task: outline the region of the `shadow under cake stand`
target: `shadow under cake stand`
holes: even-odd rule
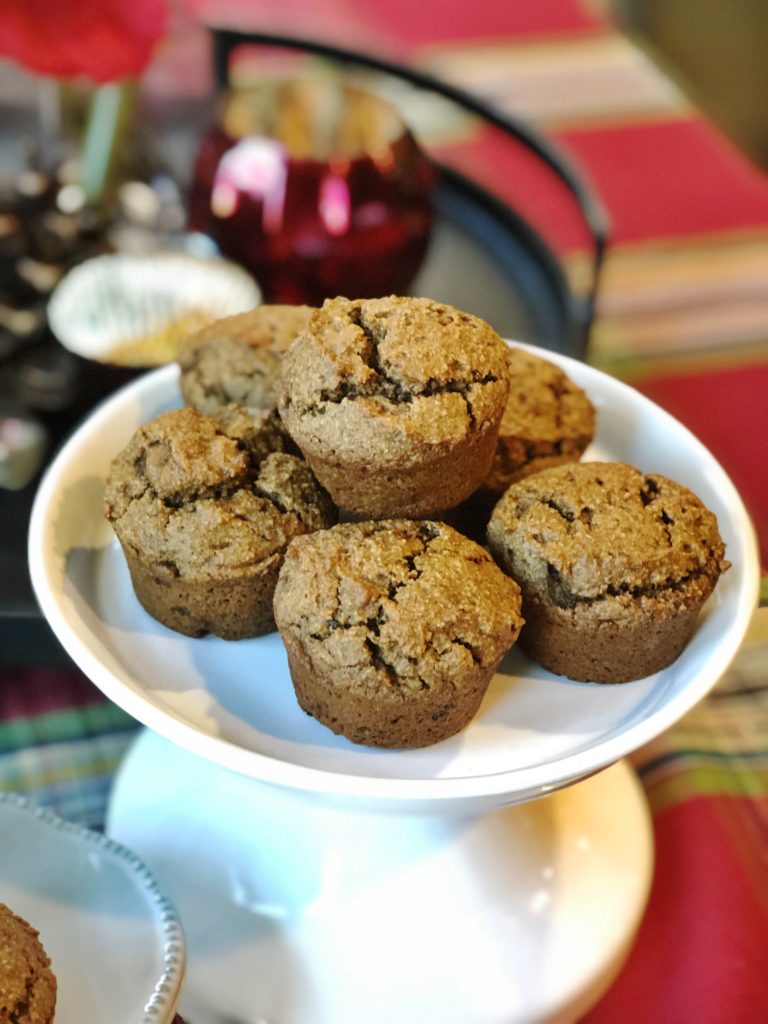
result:
[[[142,377],[98,408],[60,451],[38,490],[30,524],[29,563],[38,600],[50,625],[76,663],[107,695],[148,727],[128,754],[113,788],[108,833],[140,854],[177,907],[189,941],[188,973],[180,1008],[193,1024],[418,1024],[481,1024],[575,1020],[606,988],[621,967],[642,914],[651,880],[652,844],[648,813],[637,782],[621,759],[668,728],[711,689],[737,651],[755,606],[759,575],[754,531],[734,486],[713,457],[683,426],[632,389],[584,364],[548,352],[597,405],[598,435],[585,457],[627,460],[645,471],[662,473],[692,488],[716,514],[732,566],[719,583],[687,648],[672,666],[646,679],[615,687],[574,683],[536,667],[514,648],[503,661],[475,720],[457,737],[418,751],[386,751],[354,746],[303,714],[295,700],[279,635],[238,642],[181,637],[152,620],[136,602],[121,551],[100,511],[108,463],[141,423],[179,403],[177,369],[170,366]]]

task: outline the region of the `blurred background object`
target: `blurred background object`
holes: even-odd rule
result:
[[[175,361],[184,339],[217,319],[252,309],[261,301],[260,289],[246,271],[238,265],[215,256],[196,256],[185,251],[160,250],[146,254],[112,253],[89,259],[70,270],[56,287],[49,302],[48,313],[51,330],[64,348],[90,366],[82,368],[93,374],[95,363],[116,371],[121,368],[135,372]]]
[[[135,85],[166,32],[168,21],[166,0],[91,0],[54,5],[41,0],[6,0],[0,10],[0,141],[3,157],[0,166],[0,400],[15,410],[6,422],[8,437],[13,439],[13,465],[19,466],[18,447],[23,446],[26,483],[35,480],[50,440],[56,443],[87,406],[76,360],[59,345],[48,325],[48,300],[62,277],[78,263],[127,243],[154,245],[159,237],[180,227],[181,194],[168,179],[154,173],[133,141]],[[0,486],[20,487],[18,471],[0,476]]]
[[[209,234],[225,255],[247,267],[257,278],[268,302],[320,305],[327,298],[342,294],[361,298],[406,293],[427,251],[432,223],[431,192],[435,174],[396,109],[382,98],[345,82],[341,76],[327,72],[310,76],[274,77],[261,75],[251,84],[227,89],[221,98],[216,122],[200,143],[189,202],[190,228]]]
[[[621,25],[665,67],[691,97],[753,161],[768,170],[768,62],[765,57],[768,44],[768,4],[761,0],[672,0],[612,0],[612,6]]]

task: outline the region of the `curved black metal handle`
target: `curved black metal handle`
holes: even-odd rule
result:
[[[354,52],[335,45],[314,40],[257,32],[247,32],[215,28],[214,33],[214,68],[217,82],[222,88],[228,84],[230,56],[235,46],[253,44],[300,50],[343,63],[356,65],[388,74],[407,81],[417,87],[437,93],[495,126],[515,139],[532,152],[564,183],[575,199],[591,238],[592,248],[592,268],[591,281],[585,297],[584,328],[586,335],[593,320],[601,270],[610,232],[610,220],[596,193],[583,176],[553,144],[524,121],[499,112],[474,95],[422,71],[373,55]]]

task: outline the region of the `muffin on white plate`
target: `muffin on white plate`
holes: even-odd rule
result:
[[[241,440],[259,461],[274,450],[299,455],[299,450],[286,431],[276,409],[276,390],[283,354],[309,319],[313,309],[306,306],[262,305],[252,310],[217,320],[189,337],[178,355],[181,394],[186,404],[217,421],[228,436]]]

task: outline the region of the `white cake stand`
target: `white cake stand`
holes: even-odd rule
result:
[[[598,996],[618,970],[642,913],[651,871],[651,834],[642,797],[622,758],[670,726],[714,685],[737,651],[756,603],[759,573],[755,537],[742,502],[716,460],[685,428],[633,390],[586,366],[547,352],[587,391],[598,410],[598,433],[587,458],[621,459],[687,484],[716,513],[732,567],[720,581],[687,648],[675,663],[659,674],[617,688],[573,683],[535,667],[514,649],[502,663],[477,717],[459,736],[421,751],[379,751],[351,745],[303,714],[296,703],[278,634],[250,641],[191,640],[172,633],[144,614],[133,593],[121,551],[100,513],[103,484],[110,461],[139,425],[179,401],[175,368],[150,373],[102,405],[63,448],[40,487],[30,523],[30,564],[37,597],[52,627],[75,661],[106,694],[149,727],[127,759],[116,784],[109,817],[109,832],[143,856],[177,906],[189,937],[188,981],[181,1005],[193,1024],[390,1024],[464,1024],[575,1019]]]
[[[631,770],[622,762],[590,779],[542,799],[487,813],[384,813],[376,806],[351,808],[296,791],[283,790],[231,772],[186,751],[146,730],[126,757],[112,795],[108,833],[142,854],[177,907],[188,939],[189,965],[180,1010],[192,1024],[305,1024],[413,1024],[575,1020],[609,986],[622,964],[643,911],[651,878],[652,839],[645,799]]]

